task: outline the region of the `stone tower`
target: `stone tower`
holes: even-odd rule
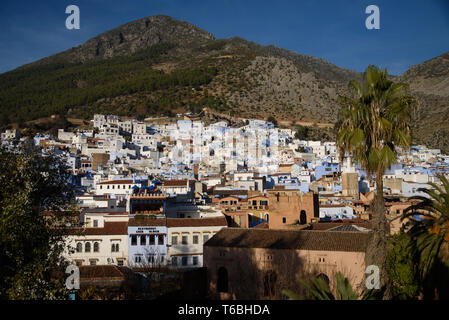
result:
[[[352,199],[359,200],[359,188],[358,173],[349,157],[347,157],[345,162],[342,167],[342,195],[345,197],[351,197]]]

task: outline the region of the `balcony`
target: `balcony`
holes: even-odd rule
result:
[[[162,214],[165,212],[158,210],[137,210],[132,212],[134,214]]]

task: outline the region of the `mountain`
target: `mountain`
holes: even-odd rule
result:
[[[439,148],[449,153],[449,115],[449,51],[437,57],[411,67],[399,77],[400,81],[407,82],[413,95],[417,98],[418,102],[417,107],[412,112],[414,134],[416,141],[432,147]]]
[[[184,111],[198,113],[205,107],[213,114],[235,120],[273,116],[283,124],[300,123],[325,127],[336,121],[338,113],[337,97],[341,94],[348,94],[348,82],[353,79],[360,80],[362,73],[340,68],[322,59],[297,53],[273,46],[264,46],[237,37],[226,39],[215,39],[213,35],[190,24],[167,16],[157,15],[128,23],[91,39],[79,46],[0,75],[0,125],[19,123],[59,114],[66,117],[89,119],[95,113],[101,112],[122,115],[136,115],[140,118],[163,114],[169,115]],[[417,142],[424,142],[431,146],[440,146],[449,149],[440,136],[441,130],[449,127],[442,116],[448,111],[447,54],[411,68],[398,79],[409,83],[413,94],[418,95],[422,106],[414,111]],[[429,126],[433,120],[442,122],[439,127]],[[329,127],[326,134],[333,134]]]
[[[161,15],[157,15],[128,23],[100,35],[89,40],[82,45],[38,61],[36,64],[48,63],[57,60],[61,60],[74,63],[77,62],[85,62],[97,58],[105,59],[117,56],[128,56],[147,48],[166,42],[179,45],[188,46],[194,46],[211,40],[215,40],[214,36],[208,32],[202,30],[187,22],[179,21],[168,16]]]

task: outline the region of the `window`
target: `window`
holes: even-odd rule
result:
[[[149,238],[149,243],[150,245],[154,245],[155,243],[155,235],[151,235],[149,236],[150,240]]]
[[[173,235],[172,238],[172,245],[177,245],[178,243],[178,236],[177,235]]]
[[[76,246],[76,252],[82,252],[82,243],[80,242],[78,242]]]
[[[99,252],[99,243],[97,242],[95,242],[93,247],[93,251],[95,252]]]
[[[209,234],[203,234],[203,243],[205,243],[209,238]]]
[[[198,244],[199,242],[199,236],[197,235],[193,235],[193,244]]]
[[[198,265],[198,256],[193,256],[193,260],[192,263],[194,266]]]
[[[188,258],[189,257],[186,256],[182,257],[182,266],[187,266]]]
[[[155,262],[155,255],[153,254],[149,254],[147,260],[148,258],[148,263],[150,264],[154,264]]]
[[[98,227],[98,220],[93,220],[93,227]]]
[[[284,223],[286,223],[286,218],[284,216],[282,219],[283,224]]]
[[[133,246],[137,245],[137,237],[136,235],[132,235],[131,238],[131,245]]]
[[[158,245],[163,245],[164,243],[164,235],[160,234],[159,236],[158,234]]]
[[[86,242],[85,245],[85,252],[90,252],[91,250],[91,246],[90,242]]]
[[[96,265],[97,264],[97,260],[90,260],[90,265]]]
[[[116,252],[115,249],[115,244],[111,244],[111,252]]]
[[[187,245],[188,243],[188,236],[186,235],[182,235],[182,243],[183,245]]]
[[[83,260],[76,260],[76,266],[78,266],[78,267],[83,265]]]
[[[146,245],[146,235],[141,235],[140,238],[140,245]]]
[[[141,256],[140,255],[136,255],[135,258],[135,263],[141,263]]]
[[[301,210],[300,215],[300,224],[306,224],[307,222],[307,217],[306,212],[305,210]]]
[[[176,256],[174,256],[173,258],[172,256],[171,262],[173,266],[177,266],[178,264],[178,260]]]

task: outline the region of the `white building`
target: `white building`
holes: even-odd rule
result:
[[[63,255],[69,260],[79,265],[106,265],[111,264],[121,266],[128,266],[128,231],[127,227],[128,223],[128,213],[122,210],[102,209],[94,209],[84,213],[82,220],[85,227],[73,230],[70,235],[66,236],[66,240],[67,248]]]
[[[220,230],[227,226],[226,218],[222,215],[221,217],[203,218],[167,219],[168,239],[168,256],[171,266],[175,268],[182,268],[203,267],[203,244]]]

